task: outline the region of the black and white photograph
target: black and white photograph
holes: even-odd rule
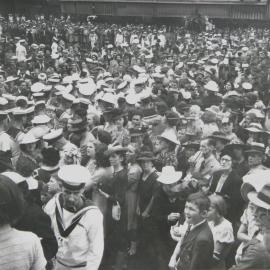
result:
[[[0,270],[254,270],[270,270],[270,0],[0,0]]]

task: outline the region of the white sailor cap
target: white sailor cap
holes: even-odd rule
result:
[[[58,140],[58,139],[62,137],[63,133],[63,129],[61,128],[59,129],[53,129],[47,134],[43,136],[43,140],[48,141]]]
[[[87,168],[80,165],[63,165],[58,172],[58,176],[62,182],[62,183],[64,187],[69,189],[74,190],[82,189],[85,185],[90,180],[91,176],[90,172]]]
[[[65,92],[62,96],[64,100],[65,99],[67,101],[74,102],[75,98],[73,95],[66,93]]]
[[[44,84],[40,82],[38,82],[34,83],[31,87],[31,91],[34,93],[40,92],[45,89],[45,85]]]
[[[51,118],[46,115],[37,115],[39,116],[35,116],[31,122],[33,123],[31,124],[48,124],[46,123],[50,122]]]

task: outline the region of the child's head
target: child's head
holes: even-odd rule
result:
[[[186,222],[192,225],[195,225],[204,220],[207,216],[208,211],[210,206],[210,202],[209,198],[199,191],[198,193],[194,193],[188,196],[187,201],[185,207],[185,212]]]
[[[226,202],[222,196],[214,194],[213,194],[209,196],[210,204],[210,206],[208,214],[208,219],[209,221],[218,219],[225,216],[227,213],[227,206]]]

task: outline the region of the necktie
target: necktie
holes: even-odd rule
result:
[[[186,239],[191,230],[192,225],[190,224],[189,224],[187,229],[183,238],[183,241]]]
[[[200,166],[200,173],[205,167],[205,160],[203,160]]]

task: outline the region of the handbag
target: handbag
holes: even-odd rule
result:
[[[121,208],[119,203],[117,202],[116,204],[112,206],[112,218],[117,221],[119,221],[121,216]]]

